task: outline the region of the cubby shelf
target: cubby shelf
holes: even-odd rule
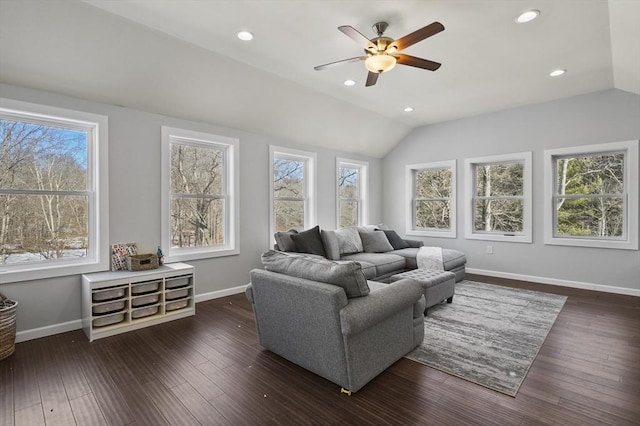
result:
[[[152,270],[132,272],[128,271],[117,271],[86,274],[82,276],[82,297],[83,329],[90,341],[157,324],[189,316],[195,314],[195,283],[193,266],[183,263],[171,263]]]

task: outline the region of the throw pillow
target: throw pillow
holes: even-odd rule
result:
[[[364,252],[375,253],[387,252],[394,250],[393,246],[391,245],[386,236],[384,232],[377,232],[361,232],[360,235],[363,244]]]
[[[275,241],[279,251],[296,252],[296,246],[294,242],[290,236],[299,232],[293,229],[285,232],[278,232],[274,234]]]
[[[362,252],[363,250],[362,242],[358,231],[356,227],[347,227],[349,228],[344,228],[334,231],[338,239],[339,249],[341,255],[346,254],[350,254]]]
[[[334,260],[339,260],[340,258],[339,244],[338,239],[334,231],[321,230],[321,237],[324,247],[327,259]]]
[[[262,254],[261,259],[264,266],[267,271],[280,273],[299,278],[321,282],[338,286],[343,288],[348,298],[359,297],[369,294],[370,290],[363,272],[360,263],[351,261],[333,261],[321,258],[308,257],[297,254],[284,253],[271,250]]]
[[[400,237],[395,231],[391,230],[381,230],[386,236],[389,242],[393,247],[393,249],[397,250],[410,247],[409,244],[407,244],[405,240]]]
[[[319,226],[314,226],[316,227],[291,235],[292,240],[294,241],[298,252],[305,253],[315,254],[325,257],[325,251],[321,238]]]

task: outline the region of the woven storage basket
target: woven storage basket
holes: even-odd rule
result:
[[[158,256],[155,254],[137,254],[137,255],[126,256],[126,266],[129,271],[141,271],[146,270],[155,269],[159,267]]]
[[[0,361],[8,357],[14,353],[15,349],[16,319],[16,313],[18,302],[9,300],[0,292]]]

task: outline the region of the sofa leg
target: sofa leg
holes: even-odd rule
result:
[[[453,299],[453,296],[452,296],[447,299],[447,303],[450,303],[448,304],[452,303]]]
[[[341,393],[343,393],[347,395],[347,396],[351,396],[351,393],[353,393],[349,390],[347,390],[343,388],[341,388]]]

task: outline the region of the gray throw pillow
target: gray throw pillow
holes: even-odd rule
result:
[[[364,251],[371,253],[377,253],[386,252],[394,250],[393,246],[391,245],[386,236],[383,232],[374,231],[372,232],[361,232],[360,235],[363,245]]]
[[[278,232],[274,234],[274,238],[276,242],[277,246],[280,251],[295,252],[296,248],[295,242],[292,240],[291,235],[298,233],[298,230],[291,230],[282,232]]]
[[[321,258],[309,257],[298,254],[284,253],[271,250],[262,254],[261,259],[264,266],[267,271],[275,272],[285,274],[291,276],[320,282],[335,285],[343,288],[348,298],[359,297],[369,294],[370,290],[363,272],[360,263],[352,261],[333,261]]]
[[[395,232],[396,231],[390,230],[379,230],[385,234],[388,240],[393,247],[393,249],[397,250],[410,247],[408,246],[410,245]]]
[[[339,260],[340,258],[339,243],[336,235],[334,231],[321,230],[321,238],[324,246],[326,257],[331,260]]]
[[[297,252],[315,254],[325,257],[325,252],[324,247],[321,239],[319,226],[314,226],[316,227],[291,235],[292,240],[295,242]]]
[[[335,231],[338,241],[340,254],[349,254],[358,253],[363,251],[363,247],[361,239],[358,231],[356,227],[347,227]]]

